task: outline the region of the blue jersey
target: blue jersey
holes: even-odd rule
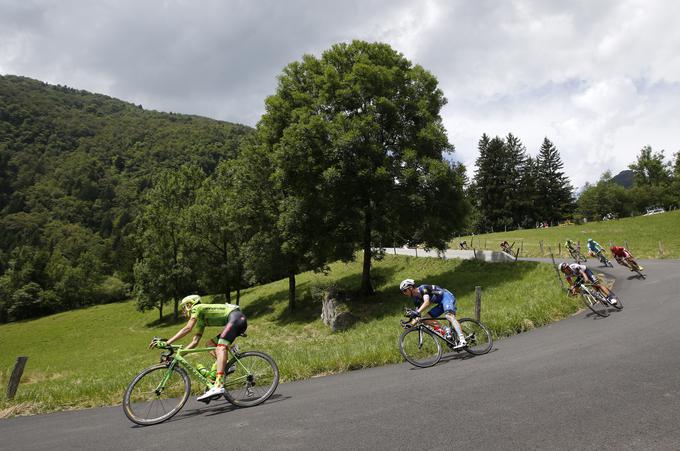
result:
[[[597,253],[603,250],[602,246],[597,242],[593,240],[593,241],[588,242],[588,246],[589,250],[593,252],[593,253]]]
[[[414,297],[414,302],[417,308],[424,302],[424,296],[428,295],[431,303],[435,304],[435,307],[428,312],[432,317],[440,317],[444,312],[456,313],[456,300],[454,295],[450,291],[435,285],[420,285],[417,289],[421,296],[422,297]]]
[[[441,303],[443,299],[445,294],[449,291],[436,285],[420,285],[417,289],[421,296],[421,299],[423,299],[425,295],[428,295],[431,303],[437,304]],[[416,303],[420,302],[420,300],[416,299]]]

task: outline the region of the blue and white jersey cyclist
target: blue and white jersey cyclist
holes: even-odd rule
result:
[[[413,300],[418,313],[421,315],[426,311],[426,315],[431,318],[435,318],[445,315],[451,326],[451,329],[457,334],[459,341],[454,349],[464,348],[467,344],[460,325],[455,317],[456,309],[456,298],[450,291],[436,285],[424,284],[416,287],[414,279],[404,279],[400,285],[400,290],[405,296],[409,296]],[[437,331],[440,326],[433,320],[432,323]],[[414,317],[411,324],[415,323]]]

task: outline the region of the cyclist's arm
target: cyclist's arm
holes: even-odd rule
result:
[[[167,344],[170,344],[180,339],[189,333],[193,328],[197,321],[197,318],[190,318],[186,325],[181,329],[171,338],[167,341]]]
[[[201,337],[202,339],[203,331],[201,330],[195,334],[192,340],[185,348],[186,349],[191,349],[196,347],[199,344]]]
[[[431,304],[430,300],[430,296],[426,294],[426,295],[423,296],[423,301],[420,306],[415,310],[422,315],[422,312],[426,310]],[[415,324],[416,320],[415,317],[410,323]]]

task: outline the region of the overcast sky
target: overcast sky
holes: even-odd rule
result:
[[[0,0],[0,74],[16,74],[112,96],[153,109],[200,115],[254,126],[263,112],[264,98],[274,92],[277,77],[284,66],[308,53],[318,55],[333,44],[357,39],[385,42],[435,75],[449,102],[441,113],[457,158],[473,170],[480,134],[505,136],[510,132],[521,138],[531,155],[536,154],[545,135],[556,144],[575,187],[596,179],[607,169],[615,174],[631,163],[644,145],[665,150],[668,157],[680,149],[680,0],[493,1],[487,0],[355,0],[318,1],[276,0],[157,0],[64,0],[58,1]]]

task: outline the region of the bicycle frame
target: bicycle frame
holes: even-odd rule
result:
[[[164,386],[172,373],[173,368],[178,364],[187,371],[189,372],[189,375],[195,377],[200,383],[208,386],[212,386],[213,382],[199,372],[197,368],[190,362],[184,358],[184,356],[190,354],[215,351],[216,347],[209,347],[185,349],[180,346],[171,346],[172,353],[168,354],[163,354],[165,362],[169,361],[168,367],[168,371],[157,389],[157,390]],[[234,358],[239,365],[243,366],[238,358],[238,350],[234,351],[235,345],[228,349],[227,362],[230,356]]]

